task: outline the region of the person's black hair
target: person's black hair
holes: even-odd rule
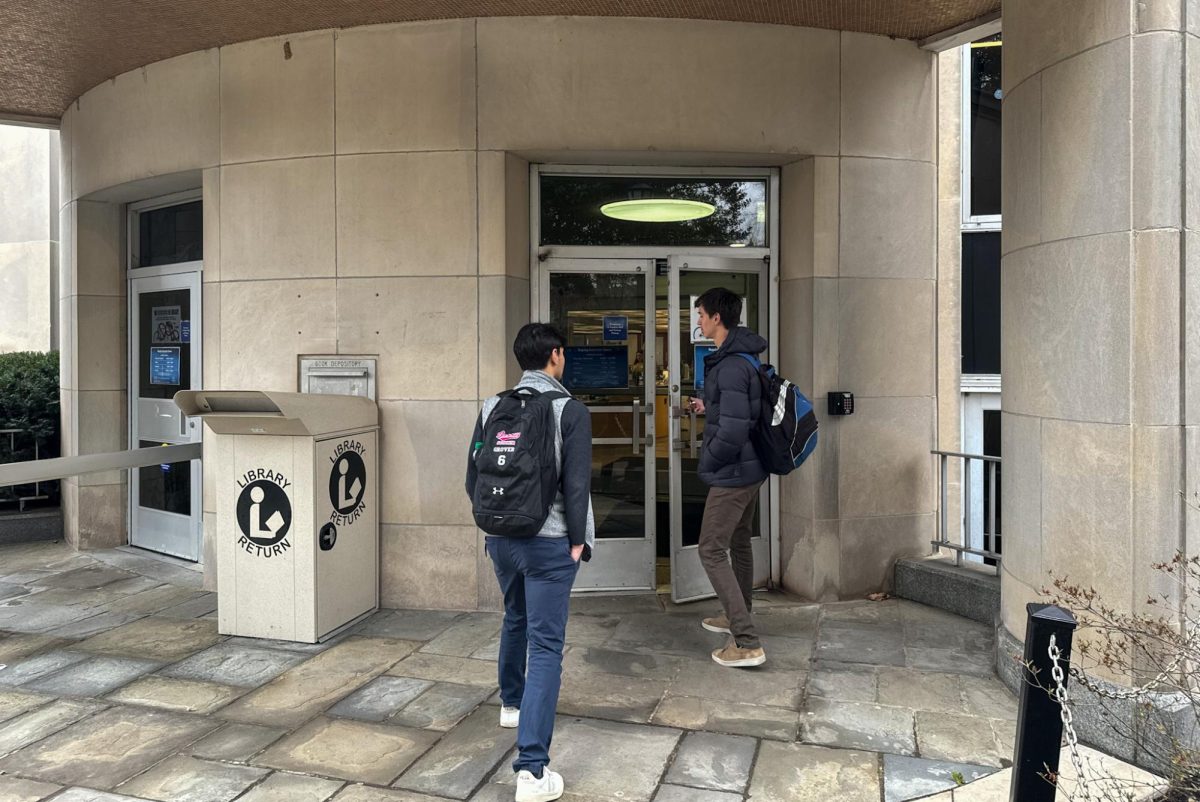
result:
[[[513,345],[513,352],[522,370],[541,370],[547,367],[553,350],[565,348],[566,344],[565,338],[557,328],[548,324],[540,323],[525,324],[519,331]]]
[[[695,303],[696,308],[702,308],[710,317],[719,315],[721,324],[731,331],[739,325],[742,309],[742,301],[738,295],[723,287],[715,287],[706,291],[698,297]]]

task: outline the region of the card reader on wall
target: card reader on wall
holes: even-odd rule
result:
[[[832,416],[842,416],[854,414],[854,396],[852,392],[838,391],[830,391],[828,394],[828,414]]]

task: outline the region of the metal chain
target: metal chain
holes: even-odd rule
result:
[[[1087,800],[1091,799],[1085,778],[1082,759],[1078,747],[1078,738],[1073,725],[1073,716],[1069,706],[1065,682],[1065,673],[1060,663],[1061,651],[1057,645],[1055,634],[1051,634],[1048,651],[1051,662],[1051,675],[1054,682],[1053,696],[1060,706],[1060,715],[1067,738],[1071,759],[1076,772],[1080,799]]]
[[[1184,643],[1179,652],[1172,660],[1155,678],[1144,684],[1122,691],[1115,691],[1103,688],[1094,682],[1080,669],[1074,666],[1070,666],[1070,674],[1081,684],[1097,695],[1105,698],[1117,700],[1131,700],[1143,698],[1155,687],[1169,679],[1171,675],[1176,673],[1187,655],[1192,651],[1197,633],[1197,627],[1191,627],[1185,637]]]

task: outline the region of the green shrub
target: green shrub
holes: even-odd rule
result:
[[[0,429],[16,429],[23,430],[12,437],[6,434],[0,435],[0,463],[33,460],[36,452],[40,458],[58,457],[60,449],[59,352],[15,352],[0,355]],[[41,492],[56,492],[58,483],[42,483]],[[0,498],[11,498],[15,488],[0,488]],[[32,488],[19,488],[23,493]]]

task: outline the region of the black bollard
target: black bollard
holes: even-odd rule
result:
[[[1054,605],[1029,603],[1027,607],[1027,625],[1024,654],[1023,681],[1017,725],[1010,794],[1010,802],[1054,802],[1057,786],[1050,778],[1057,778],[1063,729],[1060,706],[1053,695],[1055,686],[1049,654],[1050,639],[1053,634],[1061,654],[1059,663],[1064,673],[1065,688],[1073,633],[1077,625],[1075,618],[1069,611]]]

